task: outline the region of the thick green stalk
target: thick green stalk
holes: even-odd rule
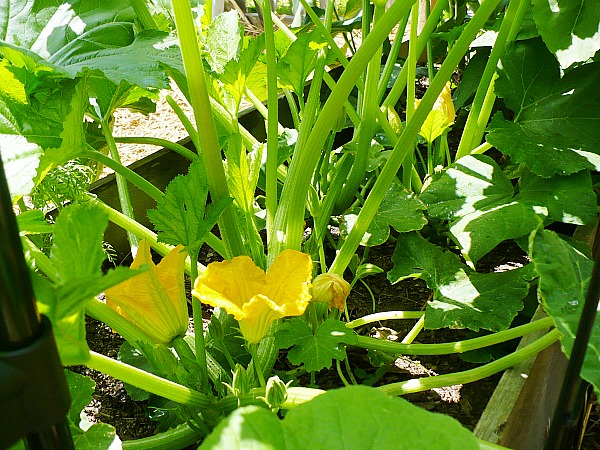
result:
[[[173,0],[172,4],[175,16],[175,22],[180,41],[183,60],[186,72],[191,104],[194,111],[200,146],[205,163],[205,168],[211,196],[213,203],[229,197],[228,188],[215,124],[210,103],[196,31],[189,1],[185,0]],[[218,222],[222,237],[228,252],[228,257],[243,255],[245,251],[238,228],[233,206],[229,206],[222,214]]]
[[[415,3],[412,7],[411,14],[411,19],[409,47],[408,58],[405,64],[407,70],[406,123],[410,122],[414,114],[415,109],[416,89],[415,81],[416,76],[417,54],[418,41],[417,40],[417,35],[419,12],[419,4]],[[414,166],[414,148],[411,148],[407,153],[402,164],[403,168],[402,179],[404,186],[411,191],[412,169]]]
[[[285,183],[275,221],[275,238],[271,242],[269,254],[275,256],[285,248],[300,249],[302,240],[303,232],[305,204],[311,179],[319,159],[322,147],[343,105],[359,77],[365,69],[372,56],[383,42],[400,18],[404,16],[412,4],[412,0],[406,2],[396,2],[391,6],[371,32],[349,64],[331,93],[316,121],[302,153],[293,159],[288,173],[288,177]]]
[[[519,0],[514,0],[509,3],[494,45],[488,60],[476,92],[459,145],[456,156],[457,159],[470,153],[476,147],[480,145],[484,130],[488,120],[490,111],[489,103],[494,103],[495,95],[493,91],[494,79],[498,62],[507,44],[515,37],[516,33],[510,33],[520,25],[530,2]],[[483,112],[485,103],[488,103],[487,115]]]
[[[438,388],[477,381],[509,368],[526,359],[535,355],[555,342],[561,337],[559,330],[554,329],[544,336],[531,344],[506,356],[492,362],[476,368],[460,372],[423,378],[412,379],[407,381],[385,385],[377,388],[392,396],[403,395]]]
[[[546,329],[554,325],[553,318],[548,317],[530,323],[513,328],[488,335],[466,340],[448,343],[426,344],[404,344],[396,342],[380,340],[366,336],[358,336],[357,347],[376,350],[397,355],[405,354],[408,355],[439,355],[461,353],[486,347],[511,340],[525,335],[534,332]]]
[[[441,15],[448,4],[448,0],[439,0],[431,11],[431,13],[427,19],[417,41],[417,53],[418,55],[422,54],[426,47],[427,43],[440,20]],[[394,85],[384,101],[381,105],[386,107],[391,106],[395,106],[407,85],[407,72],[408,68],[407,64],[404,64],[398,76]]]
[[[377,111],[379,107],[377,100],[377,94],[381,64],[382,50],[381,45],[374,53],[368,65],[362,106],[361,111],[361,123],[358,129],[358,144],[354,158],[354,162],[345,185],[340,194],[336,206],[336,210],[344,210],[348,208],[353,201],[357,190],[364,181],[369,157],[369,152],[376,125]],[[373,20],[375,27],[385,12],[385,4],[376,3],[374,11],[374,18]]]
[[[107,357],[92,351],[86,364],[89,368],[100,371],[124,382],[152,393],[184,405],[197,408],[206,408],[213,404],[213,400],[209,397],[186,387],[149,373],[135,367]]]
[[[157,29],[158,27],[148,7],[147,0],[130,0],[130,3],[134,10],[137,16],[139,22],[143,29]]]
[[[330,273],[343,274],[376,213],[379,206],[396,175],[408,152],[414,144],[417,134],[443,88],[471,43],[489,16],[501,0],[484,0],[478,10],[464,30],[445,60],[422,100],[413,117],[408,123],[396,144],[387,162],[381,172],[363,207],[355,224],[330,268]]]
[[[279,100],[277,82],[277,66],[273,24],[271,6],[271,0],[262,0],[266,54],[267,72],[267,102],[268,106],[267,119],[267,140],[266,177],[266,221],[267,243],[272,239],[274,221],[278,203],[277,180],[278,154],[278,104]]]
[[[162,147],[169,149],[192,161],[198,160],[198,155],[180,144],[164,139],[149,137],[142,137],[132,136],[130,137],[115,137],[115,142],[120,143],[140,144],[151,145]]]
[[[117,172],[115,177],[117,186],[118,194],[122,212],[126,216],[135,221],[135,216],[127,183],[127,179],[118,172]],[[121,161],[116,144],[109,125],[107,121],[103,120],[100,125],[109,150],[110,158],[116,162],[119,166],[122,166]],[[139,240],[136,235],[128,231],[127,232],[127,237],[130,244],[132,254],[135,256],[139,245]]]

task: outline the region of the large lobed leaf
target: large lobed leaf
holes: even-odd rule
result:
[[[393,284],[409,277],[423,278],[434,292],[433,301],[429,302],[425,314],[425,327],[430,328],[467,328],[477,331],[481,328],[498,331],[508,328],[516,315],[523,307],[522,300],[528,293],[529,287],[527,279],[531,277],[531,268],[527,266],[523,268],[499,273],[477,273],[462,263],[457,255],[444,251],[439,247],[428,242],[416,233],[400,234],[392,259],[394,266],[388,273],[388,278]]]
[[[554,320],[557,328],[562,333],[561,342],[563,351],[570,356],[577,331],[594,263],[580,252],[571,246],[554,232],[547,230],[540,230],[534,234],[530,241],[530,254],[539,276],[538,292],[546,311]],[[597,314],[581,373],[581,377],[593,384],[597,393],[600,393],[600,315]]]
[[[402,398],[393,398],[376,389],[360,386],[355,386],[327,392],[287,412],[284,420],[278,420],[277,415],[265,409],[254,406],[239,408],[219,424],[203,442],[199,449],[222,449],[237,450],[248,449],[261,450],[284,449],[288,450],[313,449],[346,450],[353,449],[369,450],[392,449],[405,450],[423,448],[434,450],[461,450],[478,449],[478,444],[473,435],[459,424],[455,419],[418,408]]]
[[[600,63],[596,62],[579,66],[561,76],[559,64],[540,39],[515,42],[501,59],[501,66],[494,90],[516,114],[514,120],[505,120],[499,112],[493,118],[488,128],[487,141],[513,158],[517,162],[526,164],[533,173],[547,178],[556,175],[566,175],[586,169],[600,169],[600,151],[597,144],[600,140],[600,110],[597,106],[600,99]]]
[[[308,372],[318,371],[324,368],[331,368],[333,359],[343,360],[346,355],[345,348],[342,344],[352,344],[356,342],[356,335],[339,320],[329,319],[322,323],[314,332],[308,323],[301,319],[292,319],[283,323],[275,335],[277,348],[291,348],[288,353],[288,359],[295,365],[303,365]]]

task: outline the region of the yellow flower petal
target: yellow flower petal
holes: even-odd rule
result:
[[[314,301],[328,303],[330,308],[335,307],[340,311],[344,310],[346,299],[348,297],[351,288],[349,283],[340,276],[336,274],[325,273],[317,276],[313,282],[313,286],[312,293]]]
[[[176,336],[186,333],[188,325],[188,315],[187,306],[183,284],[183,273],[186,254],[181,252],[183,246],[178,246],[165,256],[158,266],[153,263],[150,251],[150,244],[146,241],[141,241],[137,254],[131,266],[132,270],[147,265],[149,270],[106,290],[107,304],[159,343],[169,344]]]
[[[239,320],[240,330],[242,334],[249,344],[258,343],[267,333],[273,322],[278,319],[282,318],[287,315],[283,307],[278,305],[267,297],[261,294],[258,294],[250,299],[244,306],[244,318]]]
[[[195,283],[194,290],[199,291],[198,286],[203,285],[216,292],[236,306],[241,309],[244,303],[257,294],[260,293],[265,283],[265,273],[258,267],[254,263],[248,256],[238,256],[229,261],[217,262],[209,264],[205,272],[198,277]]]
[[[277,257],[266,275],[266,284],[263,294],[279,305],[284,307],[286,316],[297,316],[303,314],[311,298],[310,294],[312,271],[312,261],[309,255],[295,250],[284,250]]]
[[[448,81],[434,104],[433,109],[429,112],[428,116],[422,126],[419,133],[424,139],[431,143],[438,137],[448,128],[454,123],[455,115],[455,109],[453,104],[450,86]],[[421,100],[415,100],[415,106],[419,106]]]
[[[230,261],[209,264],[205,272],[196,279],[192,294],[204,303],[217,307],[222,307],[239,322],[241,332],[249,344],[258,343],[266,334],[274,320],[288,316],[295,316],[303,314],[310,300],[310,283],[312,271],[312,261],[308,255],[292,250],[286,250],[278,256],[267,274],[255,265],[248,256],[235,257]]]

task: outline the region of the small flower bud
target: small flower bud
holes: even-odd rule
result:
[[[274,411],[278,411],[283,405],[287,399],[287,389],[291,382],[285,383],[276,375],[270,378],[269,378],[266,384],[266,390],[264,400],[270,408]]]
[[[314,301],[329,303],[330,307],[335,307],[340,310],[344,310],[345,302],[350,292],[350,284],[337,274],[330,274],[326,273],[318,276],[313,280],[312,296]]]

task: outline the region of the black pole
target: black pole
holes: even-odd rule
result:
[[[50,323],[45,317],[40,316],[37,310],[28,267],[25,261],[17,224],[2,162],[0,157],[0,400],[0,448],[8,448],[22,438],[29,449],[72,449],[73,445],[66,417],[70,403],[69,391],[56,347]]]
[[[576,335],[558,401],[551,424],[548,437],[546,441],[545,450],[558,450],[571,447],[569,442],[577,424],[583,407],[583,401],[588,384],[581,379],[580,374],[587,350],[588,344],[594,327],[600,296],[600,267],[597,248],[593,248],[594,266]],[[599,244],[600,227],[596,232],[595,247]]]

